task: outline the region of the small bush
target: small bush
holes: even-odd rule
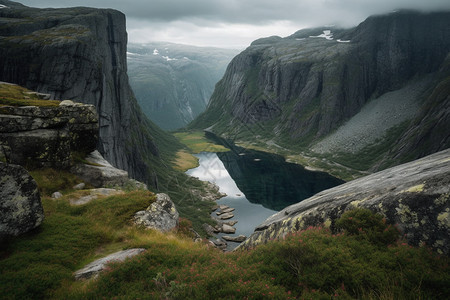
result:
[[[373,213],[373,212],[367,209],[356,209],[347,212],[342,215],[340,219],[337,220],[336,224],[337,228],[343,230],[352,235],[354,235],[367,240],[372,243],[381,246],[386,246],[393,243],[398,239],[400,232],[396,227],[386,223],[386,219],[382,215]]]

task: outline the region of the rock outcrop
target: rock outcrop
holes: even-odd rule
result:
[[[23,167],[16,165],[7,164],[0,162],[0,241],[9,236],[17,236],[33,229],[40,225],[44,219],[44,214],[37,185],[35,181]]]
[[[165,232],[169,231],[177,226],[179,219],[179,215],[174,204],[168,195],[163,193],[156,194],[156,201],[149,206],[145,211],[141,211],[137,212],[134,216],[134,223],[139,226],[143,226],[147,228],[155,229],[160,231]]]
[[[450,251],[450,150],[445,150],[418,160],[391,168],[344,184],[321,192],[297,204],[292,205],[273,215],[255,229],[256,230],[239,248],[250,248],[273,239],[280,239],[289,233],[324,224],[334,230],[336,221],[345,211],[355,208],[366,208],[385,216],[388,222],[396,224],[404,235],[409,244],[416,246],[426,245],[441,253],[448,255]]]
[[[75,151],[83,155],[95,150],[98,139],[98,118],[94,105],[78,104],[73,103],[70,105],[61,105],[57,107],[48,107],[26,106],[20,107],[4,106],[0,107],[0,151],[8,163],[23,165],[33,165],[42,167],[68,168],[72,163],[72,155]]]
[[[206,111],[190,124],[191,128],[207,129],[223,137],[245,143],[263,141],[269,144],[276,144],[289,149],[308,148],[334,132],[375,100],[389,96],[390,107],[381,105],[382,111],[374,110],[353,127],[363,133],[355,141],[358,145],[369,146],[385,141],[382,155],[369,168],[376,170],[418,158],[450,147],[449,124],[449,71],[450,33],[447,29],[450,24],[450,12],[423,13],[408,11],[399,11],[391,14],[371,17],[355,28],[345,30],[332,27],[301,30],[286,38],[270,38],[258,40],[232,60],[223,78],[217,85]],[[340,151],[345,153],[353,144],[344,142],[344,147],[325,151],[331,156]],[[365,151],[358,156],[374,161]],[[318,152],[329,148],[321,146]]]
[[[95,187],[111,187],[115,186],[122,187],[132,187],[138,189],[147,189],[147,186],[143,183],[129,178],[128,172],[114,167],[105,160],[99,152],[95,150],[88,155],[85,159],[88,163],[81,163],[77,164],[71,168],[71,172],[75,174],[82,179]]]
[[[0,9],[0,80],[15,83],[35,91],[50,94],[52,99],[67,99],[94,105],[99,115],[99,141],[97,148],[100,152],[113,166],[128,171],[131,177],[155,186],[159,182],[154,168],[163,167],[162,161],[174,151],[178,144],[176,139],[159,129],[145,117],[138,106],[128,82],[126,57],[127,37],[124,13],[109,9],[97,9],[81,7],[58,9],[40,9],[27,7],[15,2],[0,0],[8,9]],[[163,148],[167,144],[171,145],[170,149]]]
[[[134,248],[120,251],[109,255],[105,257],[92,262],[87,265],[83,268],[75,272],[74,276],[76,280],[82,280],[86,279],[95,278],[106,268],[108,264],[118,262],[122,262],[130,258],[145,252],[145,248]]]

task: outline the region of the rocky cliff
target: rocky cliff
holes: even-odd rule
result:
[[[206,112],[189,126],[195,128],[206,128],[229,138],[244,141],[260,140],[292,149],[313,149],[316,154],[332,156],[338,153],[357,153],[361,159],[372,160],[363,168],[375,170],[403,161],[417,158],[449,147],[449,69],[450,33],[447,29],[450,25],[450,12],[426,13],[400,11],[392,14],[371,17],[355,28],[345,30],[332,27],[301,30],[286,38],[273,37],[257,40],[231,62],[223,78],[217,85]],[[343,133],[337,131],[346,124]]]
[[[52,99],[68,99],[94,105],[99,113],[99,138],[98,149],[106,159],[118,168],[127,170],[132,177],[156,186],[157,180],[155,169],[164,165],[162,161],[172,152],[166,146],[176,147],[177,143],[175,139],[165,134],[145,117],[138,106],[128,82],[126,57],[127,35],[125,28],[125,16],[120,12],[108,9],[94,9],[81,7],[62,9],[42,9],[30,8],[14,2],[1,0],[0,4],[5,5],[0,10],[0,80],[16,83],[33,90],[50,94]]]
[[[355,208],[366,208],[384,215],[389,223],[396,224],[409,243],[416,246],[425,245],[431,247],[440,253],[450,254],[450,233],[450,150],[445,150],[418,160],[382,171],[321,192],[299,203],[292,205],[273,215],[256,228],[254,233],[239,247],[244,248],[249,248],[272,239],[282,238],[289,233],[305,229],[310,226],[319,226],[323,224],[335,231],[335,222],[345,211]]]

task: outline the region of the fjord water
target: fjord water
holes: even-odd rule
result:
[[[242,234],[248,236],[253,232],[255,227],[261,223],[271,215],[287,206],[301,201],[323,190],[343,183],[344,182],[325,173],[309,171],[298,165],[285,162],[284,158],[280,156],[258,151],[249,150],[234,147],[232,151],[219,153],[205,152],[196,155],[199,159],[199,167],[188,170],[187,174],[203,180],[213,182],[219,186],[221,192],[228,195],[216,202],[235,208],[233,220],[237,220],[236,229],[236,235]]]

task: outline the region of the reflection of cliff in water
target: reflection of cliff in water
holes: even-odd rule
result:
[[[309,171],[299,165],[285,162],[284,158],[280,156],[263,152],[243,149],[238,147],[233,147],[232,151],[217,154],[236,184],[250,202],[262,204],[264,207],[278,211],[289,205],[299,202],[321,191],[336,186],[345,182],[326,173]]]

